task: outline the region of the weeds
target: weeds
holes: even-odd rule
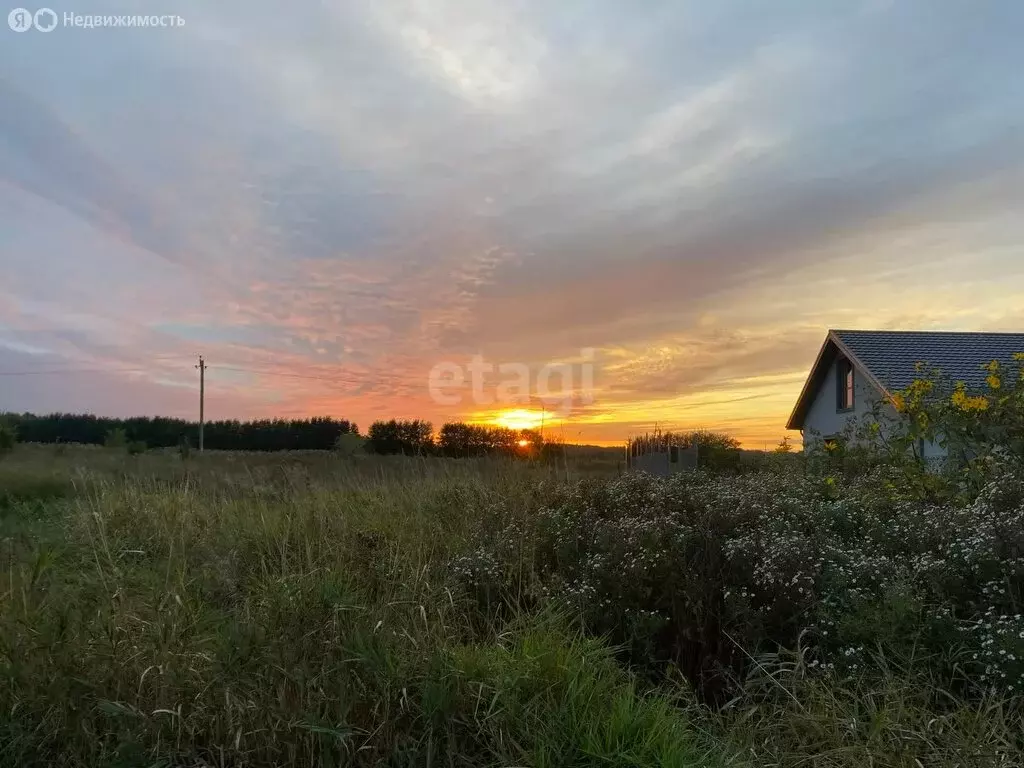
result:
[[[1021,702],[1009,683],[1017,667],[1021,483],[1009,475],[968,505],[933,508],[907,499],[880,474],[860,483],[787,473],[725,477],[694,475],[662,480],[638,476],[565,483],[522,462],[204,455],[181,462],[175,452],[139,454],[72,447],[61,458],[20,446],[4,464],[0,482],[8,497],[0,526],[0,766],[266,766],[275,765],[588,766],[1019,765]]]

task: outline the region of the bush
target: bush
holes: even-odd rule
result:
[[[12,452],[17,442],[17,433],[15,428],[3,421],[0,421],[0,459]]]
[[[939,371],[918,366],[919,377],[903,391],[895,392],[890,400],[881,401],[858,423],[850,422],[839,438],[825,442],[815,435],[806,440],[808,467],[815,472],[840,472],[852,477],[884,466],[900,471],[904,483],[915,497],[941,503],[956,497],[961,503],[972,498],[1007,468],[1024,464],[1024,352],[1015,356],[1014,371],[994,361],[982,367],[986,384],[970,389],[964,382],[952,380]],[[928,443],[944,449],[945,459],[924,459],[921,448]]]
[[[104,439],[104,446],[109,449],[122,449],[126,447],[128,442],[126,433],[123,428],[116,428],[108,431]]]
[[[670,446],[697,449],[697,466],[713,471],[738,471],[744,458],[739,441],[726,434],[704,430],[685,432],[662,431],[657,430],[631,439],[627,442],[627,451],[639,455],[654,451],[660,452],[669,450]]]
[[[634,473],[609,481],[588,481],[544,495],[528,510],[498,505],[482,521],[471,550],[453,564],[464,586],[487,612],[539,602],[566,606],[581,618],[588,630],[621,644],[629,662],[654,672],[677,667],[711,701],[722,701],[744,675],[753,656],[803,644],[820,664],[854,671],[869,662],[866,655],[883,647],[890,656],[928,663],[953,686],[1006,693],[1024,686],[1024,626],[1018,614],[1024,595],[1024,478],[1012,473],[993,481],[972,503],[937,505],[911,497],[896,471],[878,471],[851,482],[839,478],[772,473],[731,476],[680,474],[661,479]]]
[[[144,453],[147,449],[147,444],[143,441],[130,441],[126,446],[127,453],[130,455],[138,455]]]
[[[339,456],[351,457],[365,452],[365,440],[356,433],[345,433],[338,436],[335,442],[334,450]]]

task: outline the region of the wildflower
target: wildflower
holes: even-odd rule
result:
[[[966,393],[966,388],[963,382],[958,382],[951,398],[952,405],[960,410],[966,412],[987,410],[989,406],[989,399],[982,395],[970,396]]]
[[[983,368],[988,371],[988,376],[986,377],[986,381],[992,390],[997,390],[1001,388],[1000,365],[997,360],[993,360],[988,365]]]

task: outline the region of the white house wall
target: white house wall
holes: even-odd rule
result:
[[[813,430],[824,436],[841,433],[849,422],[863,423],[864,417],[871,413],[874,406],[881,398],[881,394],[867,379],[859,369],[854,370],[854,410],[838,413],[836,408],[838,359],[832,363],[807,412],[804,423],[805,441]]]

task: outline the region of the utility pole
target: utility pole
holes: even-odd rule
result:
[[[199,452],[203,452],[204,442],[204,407],[205,385],[205,363],[202,355],[199,355],[199,363],[195,367],[199,369],[200,373],[200,399],[199,422],[198,447]]]

